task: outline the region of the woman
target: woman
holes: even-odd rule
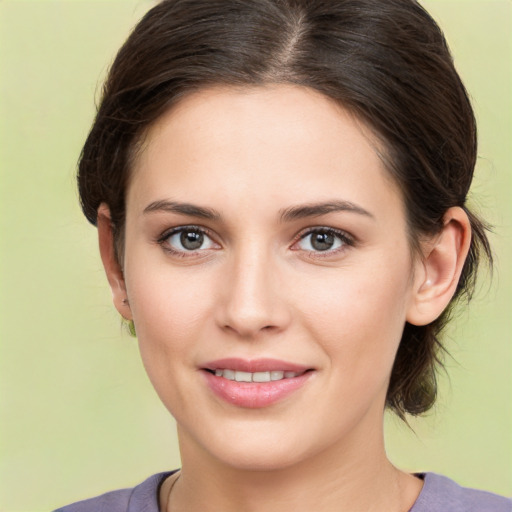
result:
[[[177,420],[182,470],[153,476],[139,486],[69,506],[61,510],[193,510],[358,510],[413,511],[512,510],[511,500],[457,486],[454,482],[434,474],[410,475],[391,465],[384,450],[382,422],[385,406],[402,416],[426,412],[436,400],[435,370],[441,348],[438,337],[455,299],[471,290],[480,256],[491,256],[484,225],[465,205],[477,155],[474,115],[441,33],[429,15],[413,0],[308,1],[304,0],[172,0],[161,2],[143,18],[120,51],[108,76],[98,114],[83,150],[79,168],[79,185],[84,214],[98,228],[101,254],[116,308],[137,335],[146,370],[161,400]]]

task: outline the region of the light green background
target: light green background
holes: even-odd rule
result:
[[[0,188],[0,383],[0,511],[41,511],[119,487],[134,485],[154,472],[180,466],[173,421],[158,401],[142,369],[135,341],[124,334],[112,305],[96,248],[96,230],[85,222],[78,207],[74,179],[76,161],[94,113],[93,97],[115,52],[141,14],[153,3],[146,0],[95,1],[44,1],[0,0]],[[425,3],[446,32],[458,67],[473,98],[480,129],[480,155],[474,193],[482,212],[495,226],[494,242],[498,267],[492,287],[484,283],[469,312],[462,312],[447,342],[454,359],[448,361],[450,380],[444,379],[439,404],[429,418],[413,421],[414,433],[390,417],[386,421],[390,457],[408,470],[431,470],[444,473],[464,484],[512,495],[512,200],[512,5],[511,1],[431,0]]]

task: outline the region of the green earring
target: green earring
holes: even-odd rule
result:
[[[125,325],[128,332],[132,337],[136,337],[136,332],[134,322],[133,320],[128,320],[123,317],[122,318],[123,322]],[[122,300],[123,304],[123,305],[128,306],[129,302],[127,298],[126,298]]]
[[[135,337],[136,337],[136,332],[134,322],[133,320],[128,320],[124,318],[122,318],[122,323],[125,328],[130,336]]]

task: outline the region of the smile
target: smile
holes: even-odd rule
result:
[[[265,408],[296,394],[307,385],[316,372],[313,368],[274,359],[265,359],[249,360],[234,358],[228,358],[210,362],[201,368],[207,386],[214,395],[230,405],[245,408]]]
[[[224,378],[232,381],[243,382],[252,382],[261,383],[293,378],[294,378],[302,374],[298,372],[286,371],[274,371],[254,372],[254,373],[229,369],[215,369],[215,376]]]

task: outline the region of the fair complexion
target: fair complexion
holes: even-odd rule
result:
[[[383,445],[383,415],[387,385],[405,321],[422,325],[436,319],[452,297],[469,244],[470,232],[466,214],[456,207],[447,211],[443,232],[422,242],[422,255],[411,250],[402,198],[375,150],[380,145],[367,127],[326,97],[305,88],[281,85],[272,87],[239,89],[213,88],[190,95],[158,120],[147,134],[143,151],[137,156],[128,190],[125,241],[122,266],[115,259],[107,204],[98,211],[100,248],[116,306],[123,316],[135,322],[143,362],[156,391],[177,422],[182,461],[181,475],[167,501],[172,478],[161,489],[161,510],[246,511],[408,511],[421,491],[421,480],[395,469],[388,460]],[[280,367],[295,374],[278,383],[232,382],[229,369],[257,373],[262,379]]]

